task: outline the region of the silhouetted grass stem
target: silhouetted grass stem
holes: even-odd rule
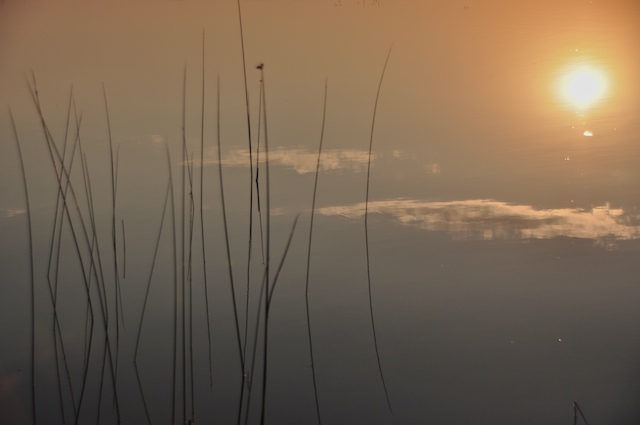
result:
[[[390,48],[381,74],[375,100],[372,121],[370,136],[368,155],[366,187],[365,210],[364,218],[365,234],[366,259],[369,305],[370,315],[373,337],[375,351],[379,372],[389,411],[393,414],[392,408],[386,384],[379,354],[378,344],[373,309],[371,281],[369,245],[368,230],[368,209],[371,165],[371,159],[373,143],[373,139],[378,102],[383,80],[391,52]]]

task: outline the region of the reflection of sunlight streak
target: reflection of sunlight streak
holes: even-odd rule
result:
[[[370,213],[377,213],[391,216],[404,225],[418,227],[428,231],[444,231],[449,232],[459,239],[531,238],[544,239],[562,236],[598,240],[627,240],[640,238],[640,217],[627,213],[623,210],[611,208],[607,205],[595,207],[590,210],[576,209],[536,209],[527,205],[516,205],[490,200],[470,200],[446,202],[431,202],[399,199],[386,201],[370,202],[368,207]],[[349,206],[324,207],[317,212],[326,215],[336,215],[352,218],[363,217],[365,205],[362,203]]]
[[[354,172],[361,172],[366,171],[368,156],[368,152],[363,150],[347,149],[336,149],[332,150],[323,151],[321,155],[321,171],[343,170],[347,169]],[[294,169],[299,174],[315,173],[317,162],[317,152],[310,151],[302,149],[290,149],[278,148],[269,152],[269,160],[271,165],[280,165]],[[245,149],[233,150],[222,159],[223,166],[243,166],[245,167],[249,165],[249,151]],[[217,164],[217,160],[213,155],[209,158],[205,158],[204,163],[206,165]],[[372,161],[376,159],[376,154],[372,154]],[[260,156],[261,161],[264,161],[264,157]]]

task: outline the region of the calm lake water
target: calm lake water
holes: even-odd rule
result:
[[[0,424],[261,423],[282,424],[567,424],[574,420],[574,401],[580,408],[576,423],[627,425],[640,422],[640,81],[640,3],[633,1],[542,0],[537,2],[377,0],[248,0],[184,1],[6,0],[0,3],[0,90],[5,109],[0,115]],[[29,203],[27,207],[12,115],[23,156]],[[263,283],[267,269],[270,294],[266,328]]]

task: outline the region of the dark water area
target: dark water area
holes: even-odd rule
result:
[[[536,3],[322,0],[303,2],[279,0],[125,2],[8,0],[0,3],[0,90],[6,110],[0,116],[0,424],[268,423],[273,424],[558,424],[575,423],[630,425],[640,421],[640,280],[640,96],[640,7],[632,1],[545,1]],[[238,5],[241,9],[251,138],[249,142],[243,61]],[[30,202],[27,208],[14,125],[23,158]],[[268,263],[270,296],[267,328],[263,284]]]

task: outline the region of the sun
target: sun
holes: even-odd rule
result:
[[[579,109],[585,109],[591,106],[597,101],[602,98],[606,91],[607,87],[607,81],[603,73],[597,67],[588,65],[581,65],[570,68],[561,78],[560,83],[560,91],[564,99]]]

